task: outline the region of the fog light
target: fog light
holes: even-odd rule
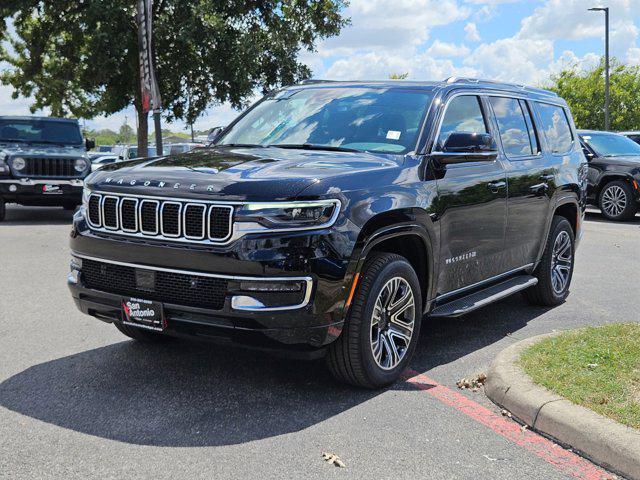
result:
[[[249,281],[242,281],[240,284],[240,290],[244,291],[263,292],[298,292],[302,290],[302,282],[297,282],[277,283],[271,282]]]
[[[9,191],[12,192],[16,192],[17,190],[17,186],[12,184],[12,185],[9,186]]]

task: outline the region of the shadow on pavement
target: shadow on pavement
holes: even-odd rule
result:
[[[586,211],[585,216],[585,220],[590,222],[603,223],[615,224],[624,225],[640,225],[640,215],[636,215],[633,219],[627,221],[621,222],[617,222],[608,220],[603,216],[599,210],[590,210],[592,209]]]
[[[61,358],[29,368],[0,383],[0,405],[10,410],[68,429],[104,438],[135,444],[163,446],[211,446],[237,444],[298,431],[321,422],[371,399],[382,393],[353,388],[335,383],[321,361],[311,362],[273,358],[261,353],[206,344],[178,341],[165,345],[146,345],[125,341]],[[517,330],[546,310],[528,306],[517,296],[461,320],[426,320],[419,346],[410,368],[422,372],[452,361],[496,342],[509,333]],[[392,389],[413,390],[410,385],[400,382]]]
[[[73,212],[65,210],[61,207],[27,207],[12,205],[7,205],[6,212],[6,218],[0,225],[72,225]]]

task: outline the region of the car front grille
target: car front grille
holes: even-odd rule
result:
[[[209,202],[174,199],[124,196],[110,194],[92,193],[87,202],[87,214],[89,225],[92,230],[153,239],[208,244],[222,244],[231,237],[232,229],[233,206]]]
[[[81,178],[87,172],[79,172],[75,170],[74,165],[77,158],[38,157],[23,157],[26,164],[25,168],[19,171],[14,171],[15,177],[20,177],[57,178]]]
[[[108,263],[93,260],[83,259],[81,277],[83,283],[87,288],[125,296],[137,297],[176,305],[221,310],[224,306],[229,281],[225,279],[156,270],[144,270],[154,272],[152,288],[146,282],[144,288],[138,286],[136,270],[140,270],[133,267]]]

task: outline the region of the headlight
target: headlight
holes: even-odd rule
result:
[[[26,162],[24,158],[20,157],[17,157],[12,160],[12,166],[15,170],[19,171],[24,169],[26,166]]]
[[[85,170],[86,169],[88,164],[86,160],[82,158],[79,158],[75,160],[74,167],[77,172],[81,172]]]
[[[237,208],[234,215],[236,224],[241,231],[247,232],[251,231],[274,230],[278,231],[287,230],[304,230],[330,227],[335,221],[339,213],[341,204],[339,200],[321,200],[319,201],[283,202],[263,203],[249,203]]]

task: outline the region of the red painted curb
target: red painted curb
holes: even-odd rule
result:
[[[565,449],[537,433],[527,430],[523,430],[519,424],[492,411],[460,393],[439,384],[425,375],[413,370],[406,370],[404,374],[405,381],[420,390],[439,400],[443,403],[454,408],[468,417],[486,426],[499,435],[507,439],[547,462],[562,472],[574,478],[589,480],[609,480],[617,478],[578,455]]]

